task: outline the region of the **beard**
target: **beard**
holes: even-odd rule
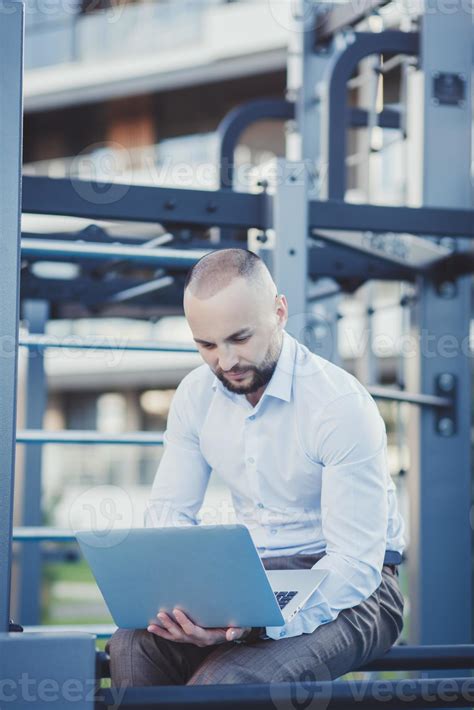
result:
[[[281,350],[282,342],[282,336],[271,343],[261,364],[257,367],[250,367],[231,373],[234,374],[245,374],[245,378],[240,381],[227,379],[222,370],[215,373],[226,389],[236,394],[251,394],[266,386],[271,379],[276,368]]]

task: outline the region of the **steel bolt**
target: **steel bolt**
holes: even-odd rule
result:
[[[456,288],[454,283],[450,281],[440,283],[438,291],[440,296],[444,298],[453,298],[456,293]]]
[[[442,373],[438,378],[438,388],[444,392],[451,392],[454,388],[455,379],[452,373]]]
[[[440,419],[438,423],[438,432],[443,436],[448,437],[452,435],[454,431],[454,424],[453,420],[447,417],[443,417],[445,418]]]

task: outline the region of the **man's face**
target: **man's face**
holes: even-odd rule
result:
[[[277,298],[275,294],[255,294],[244,279],[235,278],[226,287],[210,298],[203,300],[196,298],[186,289],[184,300],[185,314],[200,353],[213,372],[229,391],[239,394],[250,394],[265,386],[271,379],[280,354],[282,333],[287,317],[286,299],[283,295]]]

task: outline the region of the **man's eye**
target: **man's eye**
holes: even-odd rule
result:
[[[249,340],[250,336],[244,336],[246,337],[238,338],[233,338],[234,342],[244,342],[248,340]],[[206,349],[210,349],[214,347],[214,345],[212,344],[206,344],[202,343],[201,346]]]

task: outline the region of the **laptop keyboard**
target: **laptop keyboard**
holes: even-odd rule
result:
[[[294,597],[298,592],[296,591],[281,591],[279,592],[275,592],[276,599],[279,605],[280,609],[283,609]]]

